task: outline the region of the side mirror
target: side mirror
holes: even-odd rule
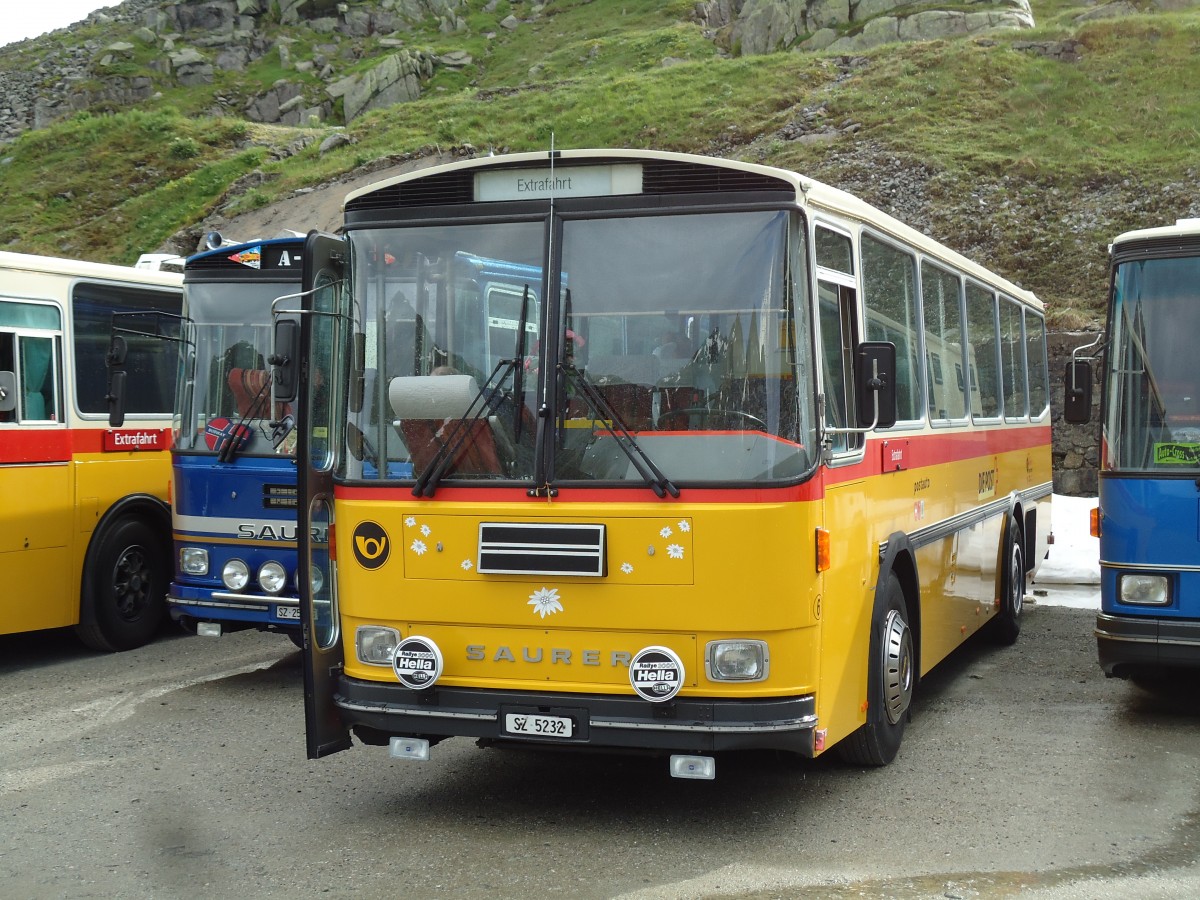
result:
[[[109,427],[117,428],[123,426],[125,411],[125,391],[127,374],[123,368],[127,354],[127,344],[124,338],[117,334],[113,334],[110,341],[110,349],[106,356],[106,366],[108,373],[108,388],[106,397],[109,413]]]
[[[0,371],[0,413],[14,411],[16,407],[17,393],[15,372],[11,371]]]
[[[122,369],[110,371],[108,391],[106,397],[109,410],[109,427],[117,428],[122,426],[124,421],[125,392],[127,373]]]
[[[854,355],[854,370],[857,423],[859,428],[887,428],[895,424],[897,418],[896,353],[895,345],[890,342],[871,341],[858,344]]]
[[[1092,403],[1093,375],[1089,361],[1073,359],[1068,363],[1064,381],[1064,420],[1071,424],[1087,424],[1090,419]]]
[[[272,383],[275,402],[288,403],[296,401],[298,389],[298,368],[296,364],[299,357],[300,325],[298,321],[293,319],[278,319],[275,324],[274,341],[274,350],[268,361],[272,368]]]

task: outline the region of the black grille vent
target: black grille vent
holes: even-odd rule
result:
[[[474,171],[460,171],[429,176],[389,186],[361,196],[346,204],[346,212],[430,206],[455,205],[470,203],[474,201]]]
[[[485,574],[517,574],[602,576],[606,573],[605,526],[601,524],[587,524],[480,523],[478,571]]]
[[[643,194],[705,193],[712,192],[794,192],[794,188],[787,182],[770,176],[741,170],[693,163],[668,161],[645,163],[643,167]]]

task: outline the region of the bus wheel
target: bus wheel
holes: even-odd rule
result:
[[[886,603],[882,617],[873,623],[870,643],[867,722],[839,744],[839,753],[846,762],[857,765],[876,766],[886,765],[894,759],[899,749],[908,717],[915,684],[915,660],[913,637],[909,624],[903,590],[897,577],[889,573],[885,596]]]
[[[95,650],[120,651],[142,646],[154,636],[164,619],[169,576],[168,567],[169,554],[162,541],[145,521],[130,518],[119,521],[101,538],[84,574],[83,602],[90,608],[83,610],[77,631],[82,641]]]
[[[1020,622],[1026,585],[1023,543],[1020,529],[1010,521],[1005,542],[1004,567],[1001,573],[1000,596],[1000,605],[997,615],[991,623],[991,637],[997,644],[1008,645],[1015,643],[1020,631]]]

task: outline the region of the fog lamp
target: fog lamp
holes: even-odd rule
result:
[[[765,641],[740,639],[709,642],[706,649],[706,675],[710,681],[736,681],[740,682],[761,681],[767,678],[769,667],[769,657],[767,645]]]
[[[310,565],[310,585],[313,596],[320,594],[324,586],[324,575],[320,568],[314,565]],[[295,581],[298,587],[300,583],[299,570],[297,570],[295,577]]]
[[[1168,605],[1171,601],[1168,579],[1164,575],[1122,574],[1119,580],[1119,598],[1121,603],[1144,605]]]
[[[209,571],[209,561],[208,552],[205,548],[189,547],[183,547],[180,551],[180,569],[183,573],[191,575],[206,575]]]
[[[280,593],[286,585],[287,579],[287,572],[283,565],[275,561],[268,561],[261,566],[257,576],[258,582],[263,591],[269,594],[275,595]]]
[[[222,573],[222,582],[229,590],[240,591],[249,583],[249,570],[245,562],[239,559],[231,559],[225,563]]]
[[[379,626],[359,626],[356,631],[356,642],[357,656],[360,662],[370,665],[385,666],[391,666],[395,648],[400,640],[399,634],[395,629]]]

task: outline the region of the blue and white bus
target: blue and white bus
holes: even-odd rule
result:
[[[1117,237],[1110,248],[1111,276],[1106,332],[1102,346],[1101,449],[1098,510],[1093,513],[1093,532],[1099,539],[1101,574],[1101,607],[1096,626],[1099,660],[1107,676],[1156,679],[1174,668],[1200,668],[1200,369],[1194,359],[1196,339],[1200,332],[1200,219],[1189,219],[1172,226],[1128,232]],[[1088,363],[1077,358],[1067,372],[1066,419],[1086,422],[1091,380]]]
[[[218,247],[188,258],[184,272],[186,330],[185,351],[176,403],[176,435],[173,448],[173,526],[175,570],[168,597],[171,616],[187,630],[209,637],[247,628],[285,632],[299,644],[300,625],[296,579],[296,495],[295,433],[291,407],[273,402],[269,363],[272,334],[272,304],[277,298],[300,291],[303,238],[280,238]]]

